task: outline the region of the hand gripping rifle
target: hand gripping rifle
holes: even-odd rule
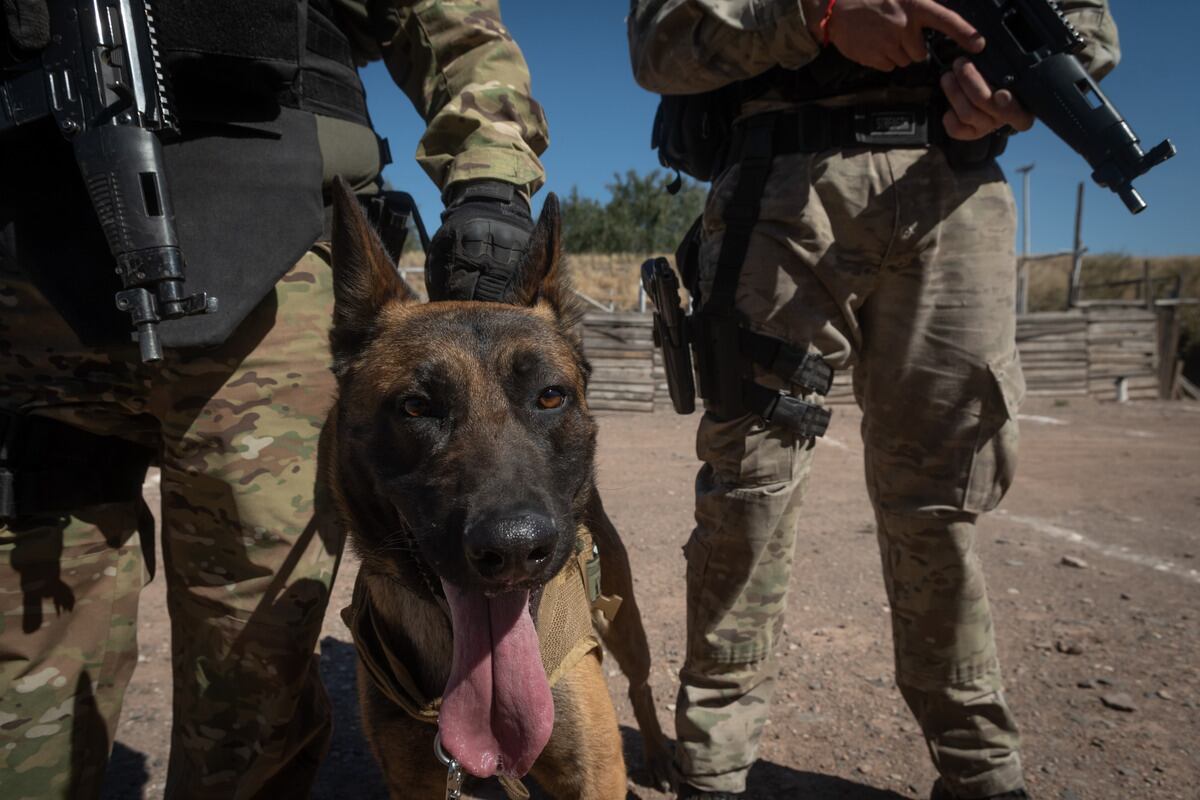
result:
[[[114,295],[117,308],[130,314],[143,362],[156,362],[163,357],[156,326],[162,321],[216,311],[217,299],[202,292],[187,296],[184,286],[184,261],[175,228],[173,207],[166,182],[159,134],[175,132],[156,46],[153,21],[148,0],[48,0],[49,41],[35,58],[0,72],[0,132],[50,116],[72,146],[89,196],[116,262],[123,289]]]
[[[1069,23],[1055,0],[938,0],[970,23],[986,40],[985,50],[969,57],[992,87],[1010,90],[1025,109],[1047,125],[1061,139],[1084,157],[1092,168],[1094,182],[1118,194],[1132,214],[1140,213],[1147,205],[1132,185],[1132,181],[1177,153],[1174,145],[1166,139],[1145,154],[1132,130],[1075,56],[1085,47],[1085,41]],[[946,51],[948,39],[933,37],[930,50],[936,60],[948,65],[956,54]]]

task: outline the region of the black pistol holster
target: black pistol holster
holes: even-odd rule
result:
[[[773,157],[773,121],[770,114],[745,120],[745,140],[739,142],[741,173],[724,216],[726,227],[710,297],[702,297],[697,266],[699,224],[694,224],[676,256],[697,310],[687,316],[679,304],[677,280],[666,259],[651,259],[641,267],[645,288],[655,304],[655,341],[663,350],[669,388],[677,412],[689,413],[694,409],[695,382],[692,377],[692,354],[701,397],[705,399],[708,411],[726,420],[754,413],[770,424],[803,439],[824,435],[831,418],[829,409],[755,381],[755,366],[803,392],[826,395],[831,387],[833,371],[820,355],[748,329],[734,307],[736,289]]]

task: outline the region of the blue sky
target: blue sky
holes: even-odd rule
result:
[[[1168,136],[1180,151],[1176,157],[1134,183],[1150,206],[1134,218],[1114,194],[1093,184],[1086,163],[1041,126],[1012,140],[1001,162],[1016,186],[1016,166],[1037,164],[1031,176],[1032,250],[1039,253],[1071,248],[1076,183],[1086,181],[1084,241],[1092,252],[1120,251],[1136,255],[1200,254],[1200,69],[1195,34],[1200,28],[1200,4],[1189,0],[1111,0],[1120,31],[1123,57],[1120,67],[1102,84],[1107,95],[1131,124],[1147,149]],[[551,2],[547,0],[502,0],[502,14],[531,67],[534,94],[547,110],[552,144],[544,156],[549,189],[565,195],[575,185],[582,194],[606,201],[612,174],[632,168],[644,172],[659,166],[648,140],[657,99],[634,84],[629,69],[624,26],[625,0],[590,2]],[[441,208],[436,189],[412,159],[423,123],[379,63],[362,70],[375,127],[389,139],[395,161],[384,173],[393,185],[413,193],[431,229]]]

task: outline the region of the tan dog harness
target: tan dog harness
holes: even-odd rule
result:
[[[575,555],[543,588],[535,624],[542,663],[551,688],[586,655],[601,646],[592,621],[593,614],[601,615],[611,621],[620,606],[620,598],[600,595],[600,559],[589,532],[580,527],[576,540]],[[359,658],[378,690],[417,721],[437,725],[441,698],[428,698],[421,692],[406,665],[412,654],[398,651],[380,635],[374,617],[375,611],[367,596],[367,585],[360,574],[356,581],[351,605],[342,610],[341,615],[352,634]],[[501,778],[500,782],[511,800],[523,800],[530,795],[518,779]]]

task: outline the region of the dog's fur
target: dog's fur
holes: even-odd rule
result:
[[[559,533],[544,570],[526,582],[534,589],[558,572],[571,555],[577,526],[587,526],[600,549],[603,592],[624,598],[616,619],[599,634],[627,677],[652,779],[661,784],[669,780],[669,755],[649,691],[649,651],[634,596],[627,554],[602,507],[594,483],[595,426],[586,405],[587,366],[578,329],[579,311],[563,270],[558,202],[549,196],[517,281],[516,304],[461,302],[418,303],[398,274],[345,184],[337,182],[332,244],[336,303],[330,341],[339,394],[321,435],[317,497],[322,523],[342,527],[361,559],[370,604],[384,622],[383,635],[419,657],[409,668],[426,697],[439,697],[446,685],[452,656],[451,625],[436,596],[440,578],[458,581],[470,573],[464,555],[463,533],[481,518],[531,507],[546,515]],[[586,656],[553,688],[554,722],[551,738],[530,772],[555,797],[612,800],[626,796],[621,737],[597,655]],[[382,696],[359,663],[358,685],[364,727],[394,798],[442,797],[447,772],[433,757],[434,726],[414,720]],[[560,408],[540,409],[536,402],[543,387],[560,387],[567,399]],[[419,396],[418,417],[407,415],[405,402]]]

